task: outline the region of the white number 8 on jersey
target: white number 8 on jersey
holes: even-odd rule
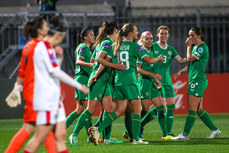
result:
[[[126,51],[122,51],[120,54],[120,59],[122,62],[122,64],[126,65],[126,69],[124,70],[128,70],[130,66],[128,59],[129,61],[129,53]],[[124,55],[126,56],[123,56]],[[124,64],[124,62],[125,62],[125,63]]]

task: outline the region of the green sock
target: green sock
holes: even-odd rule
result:
[[[65,124],[66,122],[66,129],[72,124],[74,120],[78,118],[80,116],[74,111],[71,113],[70,113],[66,119]]]
[[[197,114],[197,112],[192,110],[189,110],[188,112],[188,116],[186,117],[186,121],[183,133],[184,136],[188,136],[195,122]]]
[[[101,132],[115,120],[117,119],[117,116],[115,112],[110,112],[112,113],[108,113],[107,117],[106,115],[105,117],[101,124],[100,124],[98,128],[99,132]]]
[[[198,114],[199,117],[210,130],[213,131],[217,130],[217,128],[213,121],[212,120],[209,114],[203,109],[199,111]]]
[[[90,135],[89,131],[88,130],[91,126],[92,128],[92,126],[91,117],[85,124],[85,128],[87,135],[88,138]]]
[[[77,123],[75,128],[73,132],[74,137],[75,136],[79,136],[78,135],[80,131],[84,126],[86,123],[87,121],[88,123],[91,119],[91,115],[93,115],[87,110],[85,110],[80,116]]]
[[[148,113],[144,110],[142,110],[141,113],[141,118],[142,118]]]
[[[152,108],[143,118],[141,122],[141,126],[143,127],[149,122],[154,119],[157,114],[157,112],[156,108]]]
[[[157,109],[158,119],[159,124],[162,131],[162,135],[165,136],[168,134],[167,129],[165,118],[164,112],[165,108],[164,105],[162,105],[156,108]]]
[[[141,124],[140,125],[141,120],[141,116],[137,114],[133,114],[132,119],[132,124],[133,138],[134,139],[137,141],[139,141],[139,136]]]
[[[102,122],[102,118],[100,117],[93,126],[96,127],[98,127],[101,122]]]
[[[127,130],[126,133],[130,136],[128,137],[133,138],[132,125],[132,111],[128,112],[125,112],[125,125]]]
[[[112,123],[106,127],[103,133],[104,133],[104,139],[110,139],[111,137],[111,133]],[[104,120],[109,113],[105,112],[104,113]]]
[[[168,105],[167,107],[165,116],[166,120],[167,129],[168,133],[172,133],[172,131],[174,116],[175,104],[171,104],[173,105]]]

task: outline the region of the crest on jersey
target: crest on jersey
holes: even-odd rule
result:
[[[172,55],[172,51],[169,50],[168,53],[169,57],[170,56]]]
[[[201,46],[200,49],[199,47],[197,51],[200,53],[204,52],[203,51],[203,48]]]
[[[141,46],[138,46],[137,48],[141,53],[143,50]]]
[[[104,46],[104,48],[109,49],[110,45],[110,43],[106,43]]]

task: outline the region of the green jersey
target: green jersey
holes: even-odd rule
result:
[[[91,51],[87,45],[85,44],[81,44],[77,47],[76,51],[75,56],[77,60],[77,57],[82,57],[84,61],[84,62],[89,63],[90,63],[90,60],[92,55]],[[75,65],[75,77],[80,76],[78,75],[83,75],[89,77],[91,72],[91,68],[89,67],[84,67],[77,65]]]
[[[177,50],[169,45],[164,49],[159,46],[158,42],[154,42],[151,48],[152,49],[154,53],[154,57],[157,57],[162,54],[162,56],[164,59],[164,63],[162,63],[158,62],[154,64],[154,73],[157,73],[161,75],[162,77],[161,81],[162,85],[172,85],[172,82],[170,74],[170,64],[173,57],[174,60],[176,56],[178,56]]]
[[[194,47],[193,46],[192,55],[193,55],[198,59],[190,63],[189,70],[189,81],[192,80],[200,80],[207,81],[207,78],[205,74],[205,70],[208,62],[209,56],[209,52],[208,47],[204,42],[199,45]]]
[[[149,64],[143,60],[139,58],[137,59],[137,63],[141,63],[142,64],[141,68],[146,71],[149,72],[154,73],[153,70],[154,64]],[[153,56],[153,51],[151,50],[146,50],[146,49],[142,47],[142,49],[146,51],[147,55],[152,58]],[[138,77],[139,80],[144,78],[145,79],[153,79],[153,77],[151,76],[147,76],[140,74],[139,75],[139,79]]]
[[[142,49],[142,47],[136,43],[129,41],[123,41],[120,47],[119,53],[118,54],[114,59],[114,63],[118,63],[118,62],[122,61],[122,64],[126,65],[128,67],[124,70],[115,70],[116,73],[115,78],[115,85],[118,86],[132,84],[137,84],[136,73],[136,64],[137,58],[142,59],[147,55],[146,51]]]
[[[111,58],[113,58],[113,51],[112,46],[113,42],[108,36],[107,39],[106,37],[98,48],[97,46],[95,50],[96,52],[95,61],[92,72],[90,77],[94,76],[96,73],[100,65],[101,64],[97,62],[98,57],[101,51],[102,52],[106,53],[107,54],[105,55]],[[107,81],[109,78],[109,74],[111,70],[109,67],[105,67],[103,71],[99,74],[97,79],[101,79],[102,81],[107,82]]]

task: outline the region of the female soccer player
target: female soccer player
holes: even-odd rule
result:
[[[101,101],[106,115],[113,111],[112,105],[111,102],[112,101],[111,96],[111,89],[110,85],[108,81],[110,74],[111,70],[110,69],[105,67],[100,64],[98,59],[101,58],[108,60],[111,60],[112,58],[113,51],[111,47],[116,36],[118,30],[117,26],[115,22],[104,22],[100,30],[95,42],[94,46],[99,46],[99,50],[98,57],[95,58],[95,61],[93,69],[88,83],[90,90],[88,97],[89,101],[88,104],[88,108],[81,114],[76,126],[76,127],[73,133],[70,137],[69,139],[71,144],[76,146],[78,142],[77,137],[81,129],[90,119],[92,115],[96,110],[98,106],[98,105]],[[120,69],[124,69],[125,67],[126,66],[120,64],[116,64],[116,68]],[[93,140],[96,145],[98,144],[98,138],[96,142]]]
[[[75,52],[76,65],[75,68],[75,75],[74,79],[82,84],[87,85],[89,77],[93,67],[93,63],[90,62],[92,54],[90,48],[91,44],[93,44],[95,39],[94,33],[92,29],[88,28],[84,28],[77,36],[77,46],[78,46]],[[88,104],[88,100],[87,95],[86,95],[82,92],[79,90],[75,89],[75,97],[77,104],[76,109],[71,113],[69,115],[66,120],[66,126],[67,128],[72,124],[74,120],[78,118],[82,112],[86,109]],[[92,127],[91,126],[91,122],[87,122],[90,123],[85,125],[85,127],[88,135],[89,137],[88,128]]]
[[[37,17],[38,18],[34,18],[30,21],[26,22],[25,27],[24,25],[23,34],[27,41],[29,36],[30,37],[32,38],[25,46],[22,51],[22,58],[21,56],[19,71],[17,81],[15,84],[15,91],[18,91],[19,95],[23,84],[23,96],[25,103],[25,107],[24,105],[25,110],[23,118],[23,123],[22,127],[15,135],[12,139],[5,153],[16,153],[22,146],[29,137],[34,131],[36,126],[35,127],[36,117],[36,111],[33,110],[33,106],[34,86],[34,69],[33,60],[34,48],[36,47],[37,43],[41,41],[47,35],[49,28],[46,21],[44,19]],[[45,144],[47,151],[50,153],[56,152],[55,142],[53,133],[51,132],[46,141]],[[21,103],[15,103],[15,101],[11,101],[14,103],[9,103],[10,107],[16,107],[16,106]],[[18,100],[22,100],[20,98],[19,96]]]
[[[163,63],[156,63],[154,66],[154,73],[159,73],[162,77],[161,81],[162,85],[161,91],[162,95],[162,101],[165,106],[166,104],[166,112],[165,116],[166,120],[167,128],[169,135],[174,136],[172,132],[174,114],[175,104],[175,99],[174,101],[175,94],[170,74],[170,65],[172,58],[176,60],[179,63],[187,63],[187,59],[185,58],[181,58],[173,47],[167,44],[167,41],[170,36],[170,29],[166,26],[163,25],[157,28],[157,35],[159,39],[160,40],[154,43],[153,44],[151,48],[152,49],[154,53],[154,57],[156,57],[162,54],[164,61]]]
[[[185,125],[183,133],[179,134],[177,137],[171,138],[174,140],[180,140],[189,139],[189,134],[195,122],[197,116],[197,114],[200,118],[208,128],[212,131],[210,136],[207,138],[213,138],[221,134],[221,132],[216,126],[212,120],[210,116],[203,108],[203,94],[207,87],[208,83],[207,76],[206,78],[205,71],[209,57],[209,52],[208,47],[205,42],[205,38],[204,35],[199,27],[193,27],[195,28],[191,28],[189,32],[189,36],[186,41],[187,49],[187,59],[190,64],[188,68],[188,66],[179,71],[175,74],[175,77],[179,76],[181,73],[189,70],[189,77],[188,98],[188,116],[187,116]],[[196,45],[193,47],[192,49],[192,45]]]
[[[115,78],[116,95],[117,103],[117,107],[115,111],[110,113],[104,120],[99,127],[92,127],[92,135],[94,139],[98,139],[101,131],[105,127],[124,113],[126,109],[128,100],[133,110],[132,124],[133,130],[133,144],[148,144],[148,142],[144,142],[139,140],[140,125],[141,118],[140,114],[141,110],[141,105],[139,92],[137,87],[136,70],[136,62],[137,58],[140,58],[151,64],[159,61],[163,62],[162,56],[155,58],[149,58],[144,50],[137,44],[132,41],[137,39],[138,31],[135,25],[131,23],[126,23],[118,33],[114,45],[114,64],[101,58],[100,62],[104,65],[110,67],[114,67],[115,63],[122,62],[127,67],[123,70],[115,70],[116,73]]]
[[[34,94],[33,109],[37,111],[36,130],[35,134],[31,140],[28,143],[24,150],[24,153],[36,152],[39,147],[46,139],[50,131],[54,131],[55,135],[56,147],[57,152],[68,153],[65,143],[66,131],[65,118],[65,112],[63,103],[60,98],[60,80],[82,91],[86,94],[88,93],[88,89],[86,86],[79,83],[75,81],[69,76],[60,69],[59,63],[61,62],[62,58],[60,58],[56,55],[54,47],[61,43],[65,36],[65,29],[58,21],[54,21],[50,23],[50,28],[48,34],[43,41],[39,42],[36,47],[34,53],[33,57],[34,65],[34,77],[35,82],[34,87]]]
[[[152,102],[156,108],[156,112],[158,117],[158,121],[162,131],[162,139],[164,140],[169,139],[172,137],[168,135],[167,130],[164,113],[164,105],[162,104],[160,91],[158,89],[162,88],[161,87],[161,82],[157,78],[161,79],[161,75],[157,74],[154,73],[154,64],[149,64],[144,61],[140,59],[138,59],[137,64],[137,72],[140,74],[138,78],[138,87],[141,97],[142,108],[142,112],[146,112],[146,114],[149,110],[149,106],[150,102]],[[153,51],[149,49],[152,47],[153,38],[152,34],[148,31],[142,33],[140,40],[139,39],[138,44],[142,46],[142,49],[146,51],[146,52],[149,57],[153,57]],[[144,127],[146,121],[144,121],[149,119],[147,117],[142,119],[141,126]],[[141,136],[141,133],[139,137],[143,139],[143,132]],[[155,111],[155,108],[153,108],[153,111]]]

